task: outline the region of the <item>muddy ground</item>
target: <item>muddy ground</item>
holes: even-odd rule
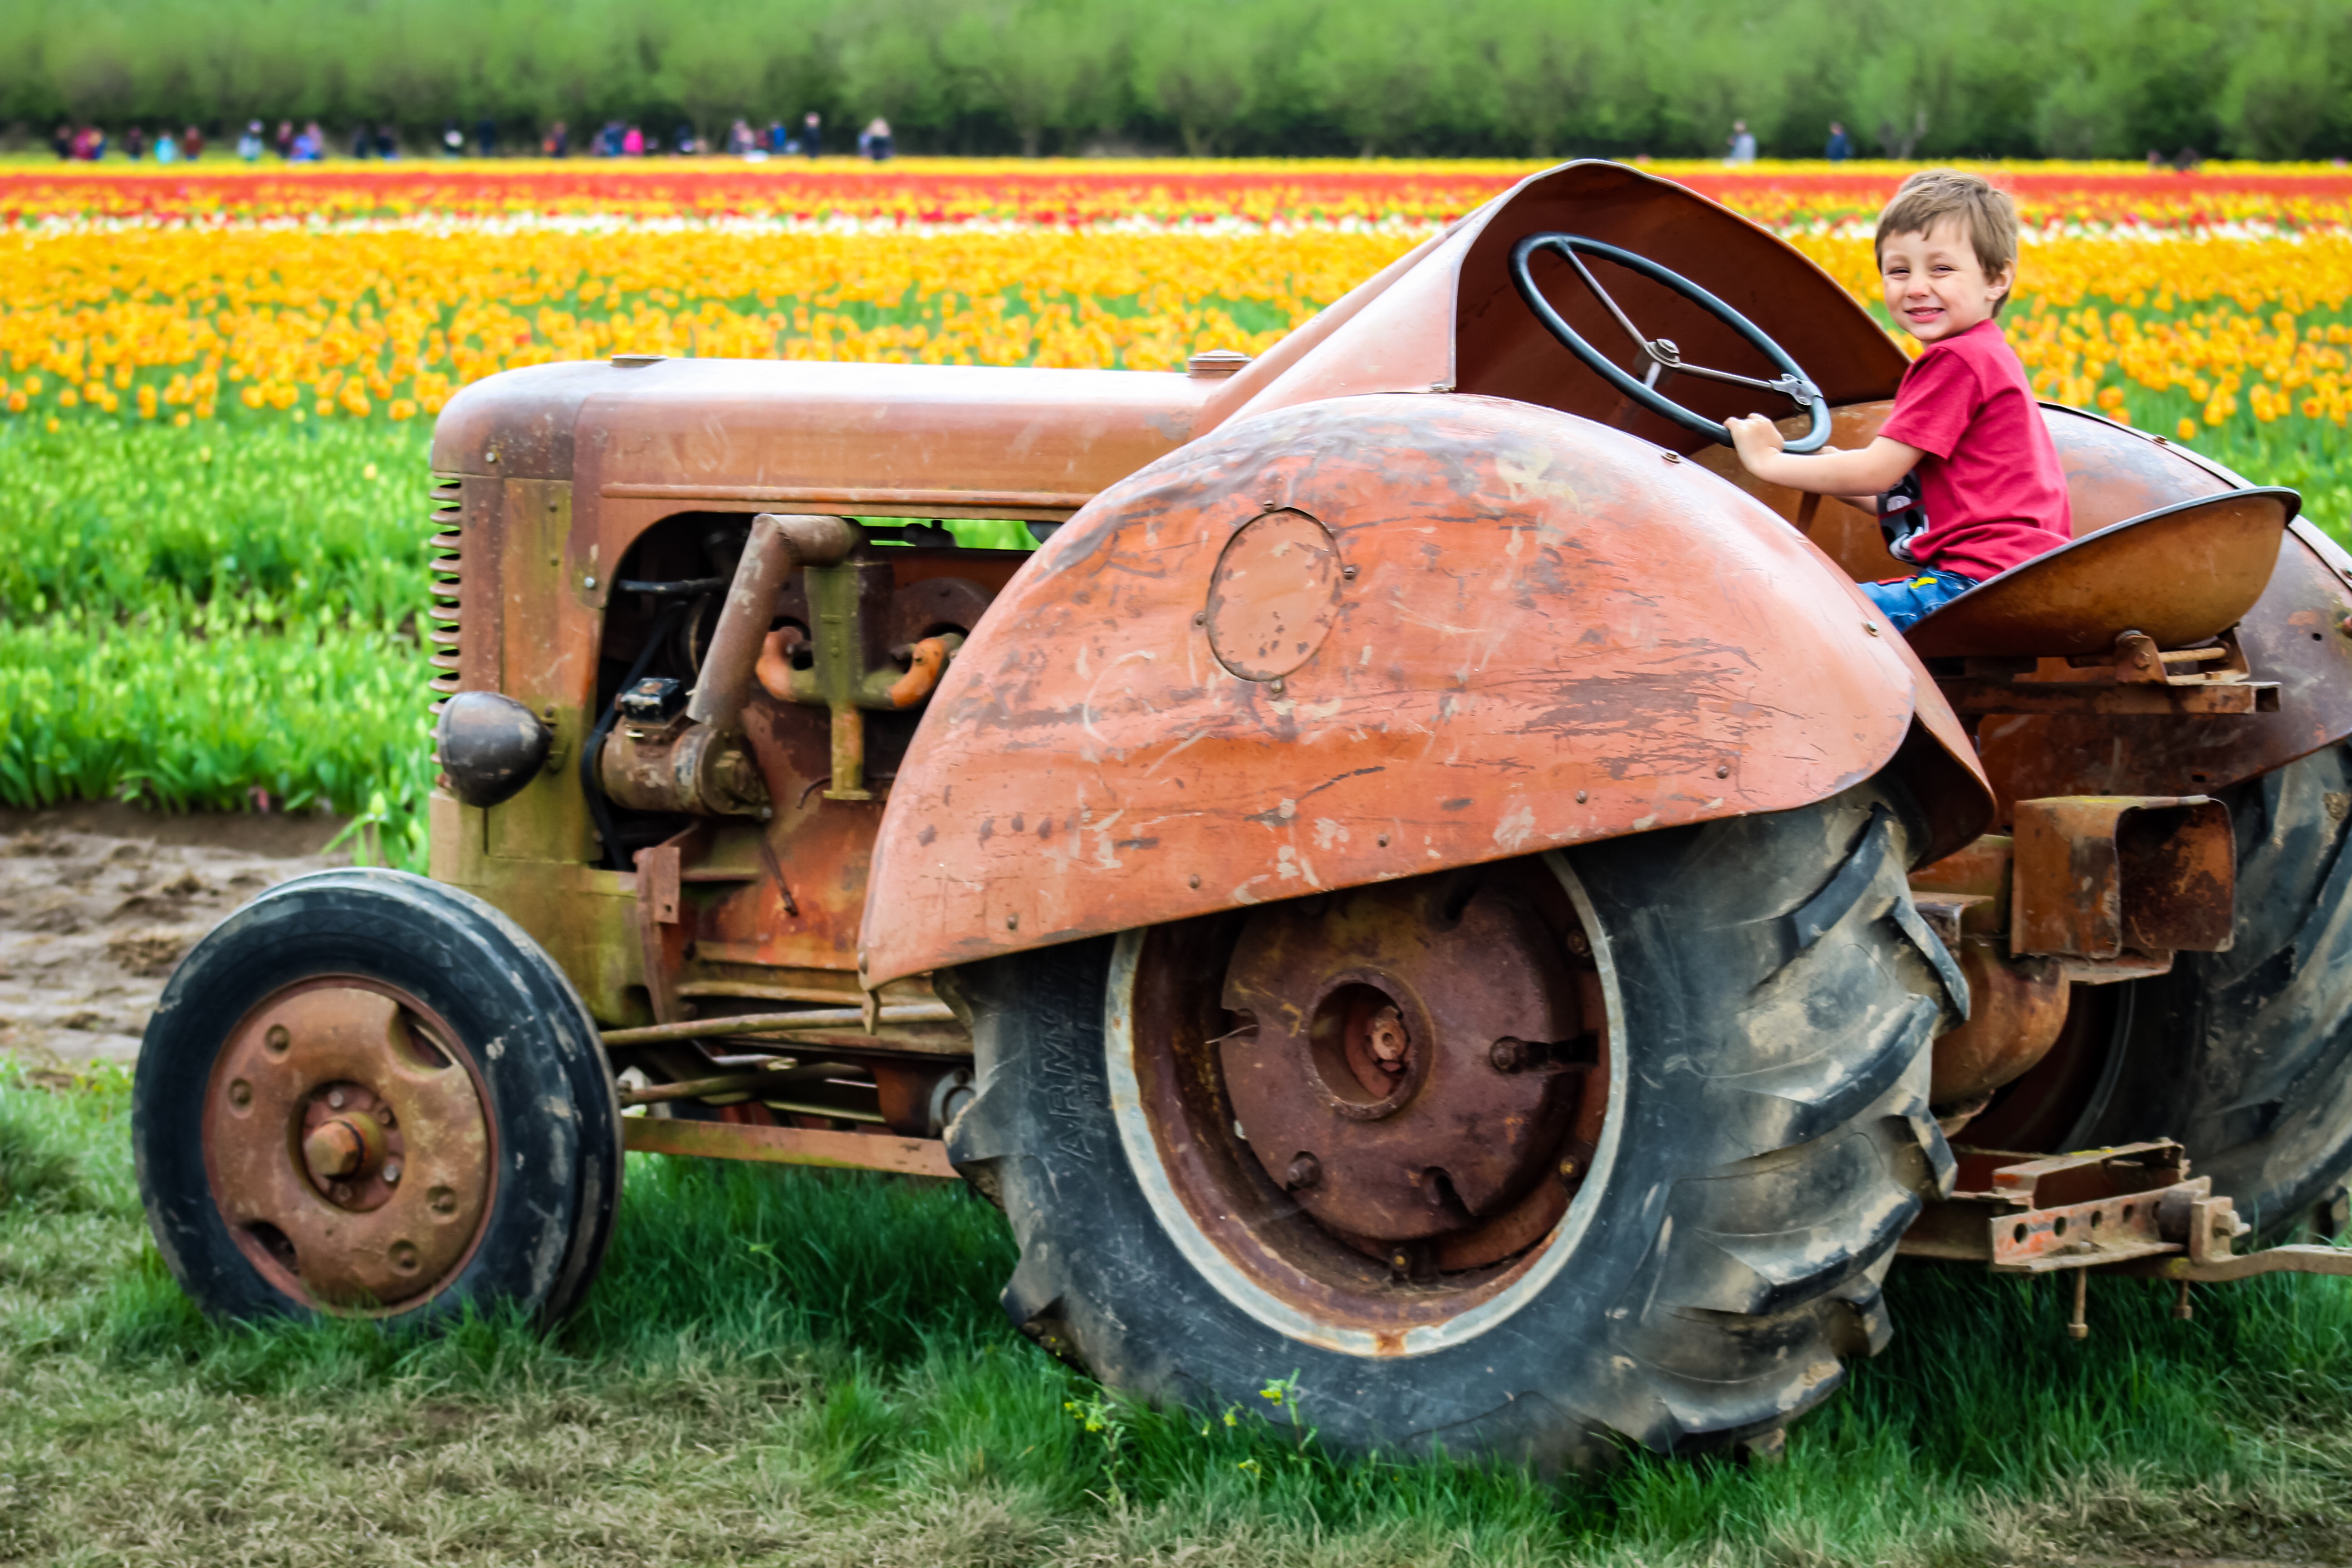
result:
[[[325,816],[163,816],[109,803],[76,805],[43,812],[0,811],[0,1055],[39,1068],[63,1068],[95,1060],[130,1061],[174,963],[205,931],[270,886],[303,873],[351,861],[346,850],[321,853],[344,825]]]

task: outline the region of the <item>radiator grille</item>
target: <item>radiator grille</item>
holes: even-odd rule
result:
[[[435,671],[430,682],[433,710],[436,713],[459,686],[464,585],[462,535],[462,484],[457,479],[437,479],[431,491],[433,532],[428,543],[428,563],[431,579],[428,642],[432,649],[429,661]]]

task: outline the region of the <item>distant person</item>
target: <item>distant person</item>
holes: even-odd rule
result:
[[[1847,133],[1842,122],[1832,121],[1829,128],[1830,132],[1824,153],[1826,160],[1834,163],[1847,161],[1852,155],[1852,146]]]
[[[352,155],[355,160],[364,161],[370,156],[374,145],[374,135],[371,127],[363,121],[356,125],[352,134]]]
[[[1756,139],[1747,127],[1744,121],[1735,121],[1731,135],[1728,139],[1728,150],[1727,163],[1736,165],[1754,163],[1758,154]]]
[[[124,155],[128,160],[135,162],[143,160],[148,149],[148,141],[143,128],[134,124],[125,129],[122,143]]]
[[[236,155],[247,164],[257,163],[266,149],[263,122],[257,119],[250,121],[236,144]]]
[[[463,133],[455,121],[446,121],[441,139],[444,157],[457,157],[462,155],[465,144]]]
[[[398,158],[398,146],[395,131],[390,122],[380,122],[377,128],[375,137],[376,153],[379,159],[389,162]]]
[[[797,145],[780,120],[772,121],[765,132],[767,149],[772,155],[782,155],[797,151]]]
[[[290,120],[281,120],[275,132],[273,144],[278,156],[283,161],[291,161],[297,138],[296,129]]]
[[[324,132],[317,121],[307,122],[292,142],[291,162],[315,163],[324,161],[326,140]]]
[[[181,152],[178,142],[170,131],[167,129],[159,132],[154,146],[154,155],[158,164],[170,164],[180,161]]]
[[[541,151],[544,156],[556,159],[568,157],[569,142],[568,127],[564,120],[557,119],[551,125],[542,142]]]
[[[61,161],[71,161],[75,155],[75,132],[69,123],[61,121],[51,133],[50,143],[55,155]]]
[[[2161,153],[2157,149],[2151,148],[2147,152],[2147,167],[2149,173],[2159,172],[2167,167],[2166,163]]]
[[[803,152],[812,159],[818,157],[822,150],[822,121],[817,111],[810,110],[804,115],[800,137]]]
[[[682,156],[692,155],[702,150],[703,145],[694,127],[689,123],[680,125],[674,137],[673,145],[676,155]]]
[[[871,121],[860,138],[861,150],[871,162],[879,163],[890,161],[893,151],[893,138],[891,129],[886,119],[877,116]]]
[[[475,130],[475,138],[478,155],[487,158],[496,155],[498,148],[498,130],[494,119],[484,117],[478,121]]]
[[[181,157],[192,163],[201,157],[205,146],[205,139],[200,128],[193,124],[184,128],[180,140]]]
[[[97,163],[104,158],[107,144],[104,133],[98,127],[86,125],[76,135],[74,141],[74,157],[79,161]]]
[[[624,156],[633,158],[644,156],[646,149],[646,138],[640,127],[631,124],[626,127],[622,139],[622,152]]]
[[[2179,174],[2188,174],[2196,173],[2203,161],[2201,154],[2192,146],[2184,145],[2177,153],[2173,161],[2174,171]]]

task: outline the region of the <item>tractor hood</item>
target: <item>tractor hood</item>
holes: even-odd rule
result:
[[[612,363],[562,363],[508,372],[475,384],[453,399],[436,425],[432,464],[439,474],[469,477],[572,480],[608,499],[793,506],[807,510],[895,515],[1065,518],[1101,489],[1190,439],[1213,379],[1175,374],[817,362],[668,359],[633,363],[625,356]]]

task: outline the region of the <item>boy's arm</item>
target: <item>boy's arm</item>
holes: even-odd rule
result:
[[[1862,500],[1894,488],[1925,454],[1922,449],[1880,437],[1857,452],[1829,448],[1801,457],[1785,452],[1782,436],[1770,420],[1753,414],[1727,421],[1738,457],[1748,471],[1767,482],[1806,492],[1832,495],[1867,504]]]

